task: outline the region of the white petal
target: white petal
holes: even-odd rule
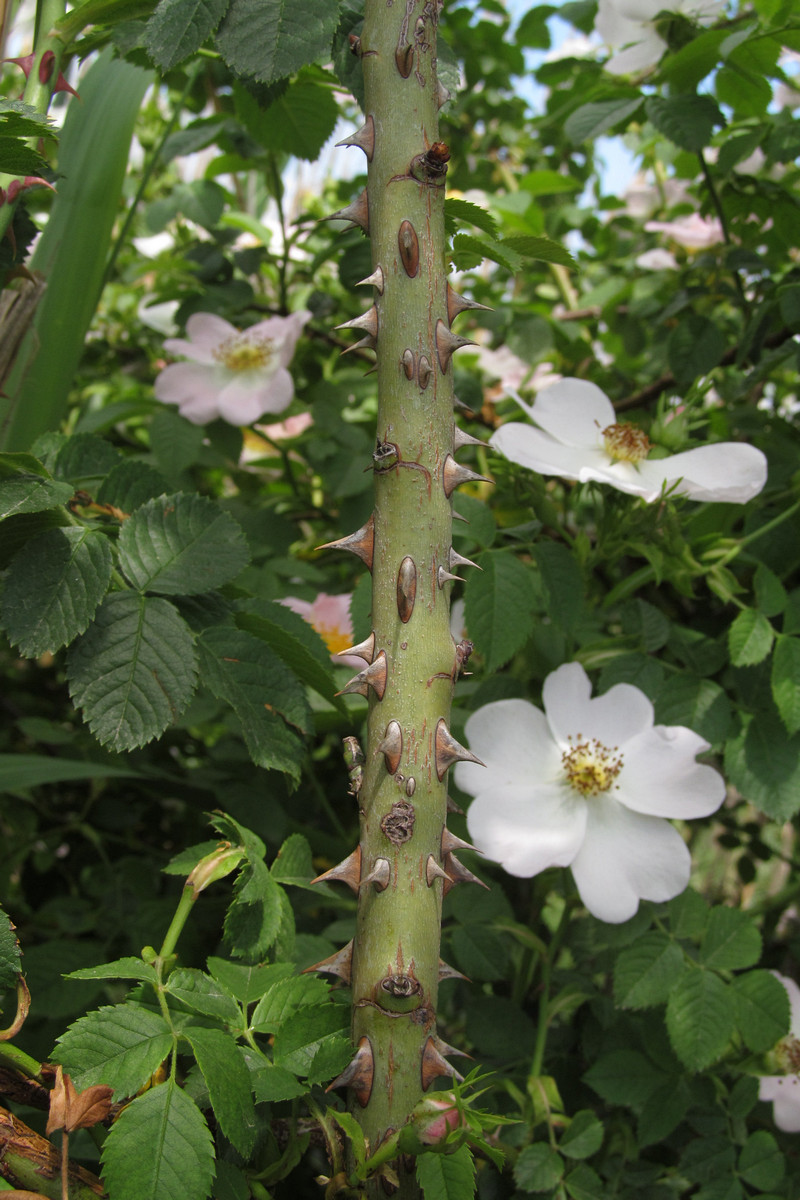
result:
[[[587,827],[583,845],[572,864],[573,875],[584,905],[599,919],[612,923],[624,922],[635,914],[640,899],[663,901],[678,895],[688,884],[691,864],[689,851],[679,834],[667,821],[634,813],[605,794],[587,801]]]
[[[229,423],[242,426],[251,424],[264,414],[280,412],[288,406],[293,396],[293,385],[291,376],[281,368],[269,377],[262,371],[243,372],[231,380],[221,392],[218,403],[220,416]]]
[[[655,29],[648,29],[645,36],[634,44],[626,47],[613,55],[604,65],[604,69],[610,74],[623,75],[638,73],[657,63],[667,47],[667,43],[656,33]]]
[[[800,1131],[800,1078],[796,1075],[786,1076],[762,1077],[759,1081],[759,1096],[761,1100],[774,1102],[773,1115],[776,1126],[783,1131],[795,1133]]]
[[[239,337],[239,330],[226,320],[213,313],[195,313],[190,316],[186,323],[186,331],[191,341],[196,346],[212,348],[233,337]]]
[[[181,338],[167,338],[164,343],[164,348],[169,354],[183,356],[197,363],[212,366],[216,363],[215,352],[216,344],[212,346],[197,346],[187,339]]]
[[[659,477],[669,485],[680,479],[676,492],[697,501],[715,501],[743,503],[757,495],[764,487],[767,477],[767,460],[761,451],[745,443],[716,443],[689,450],[662,460],[646,460],[640,464],[640,475],[644,483],[651,482],[654,486]]]
[[[726,788],[722,776],[710,766],[696,763],[694,756],[709,749],[709,744],[693,732],[683,727],[654,726],[625,745],[623,766],[615,795],[619,801],[635,811],[653,816],[677,819],[688,819],[706,816],[717,810],[725,798]]]
[[[574,378],[565,378],[541,390],[537,395],[529,414],[538,426],[565,446],[594,449],[602,446],[602,430],[617,420],[610,400],[600,388],[588,381]]]
[[[591,478],[600,478],[609,458],[602,449],[577,448],[564,445],[535,427],[511,421],[497,429],[489,439],[490,445],[511,461],[545,475],[557,475],[564,479],[578,480],[582,471],[588,471]]]
[[[538,785],[533,775],[527,785],[489,787],[474,799],[467,813],[467,826],[474,844],[488,857],[498,862],[512,875],[530,877],[552,866],[565,866],[570,864],[580,849],[586,826],[586,802],[562,785]]]
[[[784,986],[788,995],[790,1006],[790,1032],[795,1038],[800,1038],[800,989],[794,980],[776,971],[771,972]]]
[[[571,736],[596,739],[608,748],[621,747],[627,742],[652,726],[653,716],[652,704],[641,690],[629,684],[617,684],[602,696],[591,699],[591,683],[581,664],[573,662],[563,665],[549,675],[544,683],[543,699],[548,722],[556,741],[563,749]]]
[[[491,703],[479,709],[468,718],[465,727],[466,740],[471,749],[487,766],[459,762],[455,768],[455,780],[459,788],[473,796],[486,790],[490,779],[492,788],[519,785],[530,786],[532,781],[552,781],[560,777],[560,752],[553,740],[544,714],[525,700],[508,699]]]

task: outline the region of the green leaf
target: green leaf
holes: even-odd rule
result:
[[[234,899],[226,913],[224,928],[225,940],[237,957],[262,957],[277,937],[281,924],[281,888],[273,880],[265,864],[252,858],[239,874],[234,890]]]
[[[581,570],[572,553],[564,546],[556,542],[542,541],[535,547],[534,556],[548,594],[548,611],[550,618],[568,632],[574,631],[583,610],[584,585]]]
[[[559,1150],[570,1159],[582,1159],[590,1157],[600,1148],[604,1135],[603,1126],[594,1113],[588,1110],[582,1110],[575,1113],[559,1144]]]
[[[494,239],[498,237],[498,230],[497,221],[491,213],[470,201],[458,198],[446,198],[445,203],[445,220],[448,233],[453,232],[458,223],[469,224],[481,229],[485,233]]]
[[[74,490],[70,484],[34,475],[23,475],[1,480],[0,485],[0,520],[18,514],[44,511],[53,507],[65,505],[72,495]]]
[[[245,1048],[245,1057],[251,1077],[251,1084],[256,1102],[276,1102],[293,1099],[306,1094],[308,1088],[298,1080],[294,1073],[270,1062],[262,1055]]]
[[[58,1040],[53,1056],[70,1074],[76,1087],[82,1090],[96,1083],[106,1083],[114,1089],[114,1098],[118,1099],[134,1095],[154,1074],[172,1048],[174,1035],[161,1015],[130,1001],[124,1004],[105,1007],[90,1013],[74,1022]]]
[[[756,570],[753,582],[757,608],[767,617],[772,617],[778,615],[784,611],[787,601],[787,592],[777,575],[761,562]]]
[[[667,1027],[673,1048],[681,1061],[690,1071],[699,1071],[715,1062],[723,1053],[734,1031],[731,998],[727,985],[717,976],[706,970],[693,970],[685,973],[677,982],[669,997],[666,1016]]]
[[[518,1188],[529,1193],[550,1191],[557,1186],[563,1176],[564,1164],[558,1153],[544,1142],[525,1147],[520,1154],[514,1167],[514,1179]]]
[[[648,118],[655,127],[682,149],[695,153],[710,144],[715,126],[724,126],[725,120],[716,103],[707,95],[685,93],[669,97],[649,96],[645,102],[645,111]]]
[[[297,780],[305,746],[290,725],[305,733],[310,728],[310,713],[303,687],[266,644],[247,632],[220,627],[206,629],[200,637],[199,644],[204,681],[215,695],[229,703],[238,716],[251,757],[257,765],[284,771]]]
[[[44,784],[72,780],[114,778],[138,778],[140,773],[133,769],[86,761],[75,761],[48,756],[0,754],[0,791],[15,792]]]
[[[302,682],[342,711],[346,711],[342,701],[335,696],[337,685],[332,675],[330,653],[320,635],[297,613],[279,603],[263,603],[256,612],[249,611],[236,613],[236,626],[260,639],[270,647]]]
[[[220,982],[201,971],[193,968],[179,968],[171,972],[166,983],[166,992],[195,1011],[216,1019],[222,1023],[237,1028],[242,1026],[243,1019],[241,1010],[232,995]]]
[[[690,1091],[685,1081],[671,1078],[669,1082],[652,1092],[641,1107],[637,1124],[637,1136],[640,1146],[653,1145],[662,1143],[684,1118],[691,1103]]]
[[[154,62],[163,73],[167,71],[197,51],[219,24],[226,10],[228,0],[161,0],[147,24],[144,39],[144,45]]]
[[[480,555],[481,572],[470,571],[465,588],[465,621],[472,637],[485,657],[486,669],[492,671],[505,664],[524,643],[533,629],[534,617],[534,581],[530,570],[512,553],[488,551]]]
[[[333,132],[339,115],[339,109],[329,83],[302,77],[290,85],[276,101],[270,105],[266,112],[261,111],[257,137],[258,141],[269,150],[282,152],[307,161],[316,160],[323,146]]]
[[[83,527],[49,529],[35,538],[16,554],[9,565],[2,596],[0,615],[10,641],[27,657],[37,657],[46,652],[53,653],[85,631],[106,591],[112,573],[112,557],[107,538],[102,532]]]
[[[785,1157],[772,1134],[764,1130],[759,1130],[750,1134],[741,1151],[737,1166],[742,1179],[749,1185],[762,1191],[766,1189],[772,1190],[780,1184],[785,1175]]]
[[[668,1081],[666,1074],[641,1053],[631,1049],[620,1049],[600,1056],[583,1078],[602,1098],[613,1104],[621,1104],[636,1107],[644,1102],[650,1094]]]
[[[775,820],[784,821],[790,819],[800,808],[800,733],[789,738],[771,714],[759,715],[745,723],[742,733],[726,745],[724,762],[726,775],[743,796]]]
[[[459,925],[451,932],[451,942],[458,967],[474,981],[490,981],[504,978],[509,964],[509,952],[505,939],[490,925],[478,924],[474,925]]]
[[[323,980],[313,976],[301,975],[277,981],[259,1001],[252,1015],[251,1027],[256,1033],[276,1034],[290,1017],[304,1008],[325,1003],[329,993],[328,984]]]
[[[205,1121],[197,1106],[170,1078],[166,1083],[150,1089],[130,1103],[115,1121],[103,1146],[103,1178],[108,1191],[117,1200],[174,1200],[204,1200],[210,1194],[214,1172],[213,1140]]]
[[[727,341],[720,329],[711,319],[696,313],[691,313],[681,319],[671,332],[667,341],[667,353],[669,365],[678,385],[685,388],[692,384],[698,376],[706,374],[719,364],[727,348]]]
[[[509,249],[525,258],[531,258],[539,261],[555,263],[577,270],[577,264],[568,250],[559,243],[545,236],[521,235],[515,235],[503,238],[500,243],[500,247]]]
[[[769,621],[762,613],[754,609],[745,609],[740,612],[731,625],[729,631],[729,646],[731,661],[734,666],[746,666],[759,664],[768,655],[774,638],[774,633]]]
[[[313,866],[310,846],[306,838],[300,834],[292,834],[283,843],[270,869],[272,877],[283,885],[290,885],[307,888],[317,873]]]
[[[327,1115],[337,1123],[343,1131],[347,1139],[348,1150],[354,1156],[357,1177],[362,1180],[366,1177],[365,1165],[367,1154],[367,1147],[364,1133],[359,1124],[351,1114],[346,1112],[339,1112],[331,1106],[327,1111]]]
[[[134,587],[141,591],[151,591],[167,595],[191,595],[213,590],[236,577],[249,562],[249,552],[244,534],[239,524],[213,501],[203,495],[178,493],[149,501],[134,512],[121,528],[118,544],[121,568]]]
[[[73,703],[83,710],[85,719],[100,742],[118,751],[134,749],[158,736],[183,713],[195,689],[197,670],[195,648],[188,628],[171,603],[159,598],[147,598],[128,591],[110,594],[98,610],[94,623],[70,648],[66,665]]]
[[[497,263],[509,272],[513,273],[521,261],[513,251],[510,256],[504,252],[504,243],[461,233],[454,235],[452,243],[452,257],[454,266],[459,269],[468,269],[478,265],[485,257]]]
[[[246,1159],[255,1145],[257,1131],[256,1116],[251,1089],[250,1075],[239,1047],[234,1038],[221,1030],[204,1028],[189,1025],[183,1032],[191,1046],[206,1085],[217,1122],[225,1135],[239,1153]]]
[[[274,1055],[275,1063],[299,1075],[306,1075],[322,1043],[332,1035],[337,1034],[349,1024],[349,1012],[344,1006],[327,1004],[310,1006],[291,1016],[284,1022],[274,1040]]]
[[[5,912],[0,907],[0,987],[16,987],[17,977],[21,969],[21,952],[15,932],[15,927]]]
[[[761,1053],[769,1049],[788,1033],[790,1028],[790,1008],[788,995],[785,987],[771,972],[764,970],[754,970],[734,978],[730,986],[736,1007],[736,1022],[743,1040],[752,1053]]]
[[[469,1146],[463,1145],[452,1154],[436,1153],[422,1154],[416,1158],[416,1178],[422,1189],[426,1200],[468,1200],[475,1195],[475,1166]]]
[[[688,672],[681,672],[670,677],[659,689],[655,702],[655,720],[657,724],[672,725],[681,725],[691,729],[707,740],[712,745],[718,745],[724,742],[729,730],[731,721],[731,705],[727,693],[714,681],[701,678]]]
[[[125,957],[108,963],[72,971],[64,978],[83,980],[98,979],[129,980],[137,980],[157,984],[158,977],[154,967],[139,958],[131,957]]]
[[[633,115],[642,103],[642,97],[638,94],[633,97],[628,97],[589,103],[581,106],[570,115],[564,124],[564,134],[574,144],[579,144],[585,141],[594,140]]]
[[[217,46],[225,61],[238,76],[251,76],[260,82],[271,83],[287,76],[319,58],[328,58],[338,21],[338,5],[326,0],[309,0],[301,6],[286,0],[233,0],[218,32]]]
[[[169,490],[164,476],[154,468],[138,460],[132,459],[125,459],[111,470],[99,487],[96,497],[97,503],[110,504],[129,514],[147,502],[165,494]]]
[[[240,1002],[247,1005],[259,999],[278,981],[294,975],[294,966],[290,963],[244,965],[211,956],[207,961],[208,969],[215,979]]]
[[[581,1163],[567,1175],[564,1185],[569,1196],[574,1200],[606,1200],[607,1194],[604,1182],[597,1173],[585,1163]]]
[[[776,640],[771,671],[771,686],[773,698],[786,728],[790,735],[797,733],[800,728],[800,638],[779,635]]]
[[[172,480],[188,467],[196,462],[202,451],[204,432],[203,427],[195,425],[172,408],[163,406],[154,413],[150,425],[150,444],[159,468]]]
[[[761,955],[762,941],[759,931],[748,914],[737,909],[718,906],[711,910],[700,950],[700,961],[712,970],[730,970],[750,967],[757,963]]]
[[[614,969],[614,998],[617,1005],[624,1008],[646,1008],[666,1001],[672,988],[684,970],[683,952],[678,944],[662,932],[655,931],[645,935],[620,953]]]

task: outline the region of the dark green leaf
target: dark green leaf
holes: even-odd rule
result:
[[[614,971],[614,998],[617,1005],[627,1008],[646,1008],[666,1001],[672,988],[684,970],[683,954],[680,947],[663,932],[654,931],[645,935],[619,954]]]
[[[465,589],[465,621],[471,636],[485,657],[487,670],[494,670],[503,665],[523,645],[533,628],[534,614],[534,583],[530,568],[525,566],[514,554],[490,551],[480,555],[481,572],[470,571]]]
[[[789,998],[785,987],[771,972],[764,970],[754,970],[734,978],[730,986],[736,1005],[736,1021],[743,1040],[749,1049],[755,1053],[761,1053],[769,1049],[789,1032],[790,1020]]]
[[[139,958],[127,957],[104,964],[76,970],[69,973],[66,978],[87,980],[92,979],[137,980],[157,984],[158,977],[154,967]]]
[[[572,632],[580,618],[583,607],[583,577],[579,566],[571,552],[564,546],[556,542],[542,541],[535,547],[535,558],[548,594],[548,612],[552,620],[568,632]]]
[[[777,575],[764,564],[760,563],[756,570],[753,583],[756,599],[756,607],[767,617],[772,617],[778,615],[784,611],[787,601],[787,592]]]
[[[170,973],[166,986],[167,993],[181,1001],[190,1008],[207,1016],[215,1018],[222,1023],[236,1028],[242,1025],[242,1013],[231,993],[216,980],[199,970],[192,968],[177,968]]]
[[[260,82],[271,83],[289,75],[317,59],[329,57],[333,35],[337,26],[339,5],[326,0],[309,0],[301,6],[285,0],[233,0],[217,36],[217,45],[225,61],[237,75],[254,78]]]
[[[727,341],[718,327],[711,319],[695,312],[683,317],[670,334],[667,343],[667,352],[669,365],[679,387],[688,387],[698,377],[707,373],[719,364],[727,348]]]
[[[228,0],[161,0],[148,23],[144,40],[145,47],[153,60],[163,73],[190,56],[202,46],[208,36],[216,29],[228,6]]]
[[[755,609],[744,609],[737,616],[730,627],[729,634],[729,644],[731,660],[734,666],[746,666],[758,664],[767,656],[772,645],[774,634],[770,623],[762,613]]]
[[[746,1183],[760,1191],[775,1189],[783,1180],[785,1172],[785,1157],[772,1134],[764,1129],[751,1133],[741,1151],[737,1166],[742,1178]]]
[[[302,78],[291,85],[261,116],[258,141],[269,150],[282,152],[307,161],[315,160],[323,146],[333,132],[339,113],[335,97],[328,83],[308,78]]]
[[[718,906],[711,910],[700,950],[700,961],[713,970],[730,970],[751,967],[757,963],[761,954],[761,935],[749,915],[737,909]]]
[[[219,983],[242,1003],[247,1005],[259,999],[278,981],[290,977],[294,974],[294,966],[290,963],[244,965],[217,958],[210,957],[207,964],[210,972]]]
[[[416,1175],[426,1200],[468,1200],[475,1195],[475,1166],[469,1146],[463,1145],[451,1154],[423,1154],[416,1158]]]
[[[726,745],[724,762],[726,775],[743,796],[776,820],[784,821],[792,817],[800,807],[800,733],[788,738],[778,722],[769,714],[750,719],[741,734]]]
[[[310,846],[306,838],[300,834],[292,834],[282,845],[270,869],[272,877],[282,884],[307,888],[317,872],[313,866]]]
[[[572,1200],[606,1200],[607,1192],[603,1181],[597,1173],[585,1163],[581,1163],[568,1174],[564,1182],[568,1194]]]
[[[709,96],[686,93],[668,97],[652,96],[645,101],[645,110],[648,118],[656,128],[682,149],[695,153],[709,145],[715,127],[724,125],[725,121],[717,105]]]
[[[53,1056],[69,1073],[76,1087],[81,1091],[98,1082],[113,1087],[115,1100],[134,1095],[157,1070],[173,1046],[173,1034],[162,1016],[134,1003],[103,1007],[75,1021],[59,1039]]]
[[[245,1056],[251,1077],[251,1084],[256,1102],[275,1102],[292,1099],[304,1095],[308,1089],[299,1081],[294,1073],[282,1067],[274,1065],[261,1055],[246,1049]]]
[[[509,951],[505,940],[491,925],[459,925],[452,931],[451,942],[458,967],[471,979],[478,981],[489,981],[504,978],[509,962]]]
[[[312,688],[326,700],[343,710],[342,701],[334,697],[337,687],[331,671],[330,653],[319,634],[297,613],[285,606],[277,603],[265,603],[258,606],[258,612],[238,612],[235,618],[237,626],[265,642],[287,665],[302,682]]]
[[[278,935],[281,923],[281,889],[273,880],[265,864],[252,858],[239,874],[234,891],[234,900],[227,910],[224,928],[226,942],[237,957],[263,957]]]
[[[44,784],[69,780],[137,777],[140,773],[130,768],[119,767],[90,761],[76,761],[41,755],[0,754],[0,791],[15,792]]]
[[[163,495],[169,490],[164,476],[153,467],[134,459],[126,459],[111,470],[100,486],[96,496],[97,503],[110,504],[120,509],[128,515],[148,501]]]
[[[516,235],[503,238],[499,244],[502,248],[511,250],[525,258],[530,258],[540,261],[554,263],[577,269],[577,265],[571,254],[559,243],[547,237],[527,235]]]
[[[251,1017],[251,1028],[258,1033],[276,1034],[292,1015],[307,1007],[322,1004],[327,1000],[329,991],[328,984],[322,979],[307,974],[277,981],[259,1001]]]
[[[0,987],[15,987],[20,969],[20,948],[15,932],[15,927],[5,912],[0,908]]]
[[[613,1104],[623,1104],[635,1107],[643,1103],[648,1096],[667,1081],[665,1073],[641,1053],[631,1049],[621,1049],[600,1056],[583,1078],[601,1097]]]
[[[595,139],[633,115],[641,105],[642,97],[637,94],[636,96],[589,103],[581,106],[568,117],[564,125],[564,132],[568,139],[575,144]]]
[[[641,1146],[658,1144],[668,1137],[684,1118],[691,1103],[689,1088],[683,1080],[670,1079],[670,1081],[652,1092],[642,1106],[637,1124],[637,1136]]]
[[[771,686],[773,698],[784,724],[790,735],[797,733],[800,728],[800,638],[779,635],[776,641],[771,672]]]
[[[493,239],[499,235],[496,219],[488,211],[469,201],[458,198],[446,198],[445,203],[445,219],[449,232],[454,231],[458,223],[469,224],[479,228]]]
[[[342,1006],[326,1004],[304,1008],[286,1020],[274,1040],[274,1056],[276,1064],[299,1075],[306,1075],[322,1043],[330,1036],[337,1033],[349,1025],[349,1012]]]
[[[659,689],[655,703],[655,723],[667,725],[681,725],[691,729],[713,745],[724,742],[729,730],[731,719],[731,703],[726,693],[716,682],[698,677],[688,672],[681,672],[670,677]]]
[[[514,1178],[518,1188],[526,1193],[549,1192],[558,1185],[564,1173],[564,1163],[558,1153],[545,1143],[537,1143],[524,1148],[520,1154],[514,1167]]]
[[[215,1116],[222,1131],[238,1152],[246,1159],[255,1144],[257,1130],[255,1109],[252,1097],[250,1075],[239,1047],[233,1037],[219,1029],[202,1028],[190,1025],[184,1030],[204,1079]]]
[[[186,708],[196,684],[196,655],[190,631],[173,606],[161,598],[147,598],[128,591],[110,594],[98,610],[94,623],[69,649],[67,667],[71,696],[76,706],[82,708],[88,724],[99,741],[118,751],[133,749],[160,735]]]
[[[582,1159],[590,1157],[600,1148],[604,1135],[603,1126],[594,1113],[588,1110],[581,1110],[575,1114],[560,1141],[559,1146],[561,1153],[572,1159]]]
[[[727,985],[717,976],[708,971],[696,969],[683,974],[670,994],[666,1015],[667,1027],[673,1048],[679,1058],[690,1071],[699,1071],[715,1062],[723,1053],[734,1030],[731,999]]]
[[[53,507],[65,505],[74,493],[70,484],[34,475],[28,476],[18,475],[0,481],[0,520],[18,514],[44,511]]]

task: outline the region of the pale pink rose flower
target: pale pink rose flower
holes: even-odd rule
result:
[[[647,232],[662,232],[668,235],[673,241],[689,250],[701,250],[723,242],[724,234],[721,223],[718,218],[705,218],[696,212],[686,217],[679,218],[673,221],[648,221],[644,227]]]
[[[356,670],[363,670],[366,664],[361,657],[340,653],[353,644],[353,629],[350,611],[351,594],[330,595],[321,592],[312,603],[293,597],[286,597],[280,602],[298,614],[312,626],[321,637],[330,651],[333,662],[339,665],[349,666]]]
[[[786,987],[790,1005],[790,1032],[772,1052],[772,1056],[786,1069],[786,1074],[761,1077],[759,1081],[759,1099],[773,1103],[773,1118],[777,1127],[784,1131],[794,1133],[800,1132],[800,1038],[800,989],[793,979],[773,971],[774,976]]]
[[[294,384],[287,368],[304,325],[311,315],[307,310],[284,317],[271,317],[241,332],[217,314],[196,313],[189,318],[186,326],[187,338],[169,338],[163,345],[169,353],[181,355],[191,361],[168,365],[156,378],[154,388],[156,397],[163,402],[176,405],[183,416],[198,426],[220,418],[234,425],[249,425],[266,413],[279,413],[288,406],[294,396]]]
[[[638,255],[635,261],[637,266],[643,269],[650,270],[660,270],[677,269],[678,264],[674,256],[670,251],[663,248],[654,248]]]
[[[594,29],[611,49],[616,51],[605,65],[605,70],[612,74],[623,75],[642,71],[656,64],[667,48],[667,44],[657,31],[655,17],[665,8],[672,12],[681,13],[703,25],[711,25],[725,10],[725,0],[672,0],[666,5],[663,0],[600,0]]]

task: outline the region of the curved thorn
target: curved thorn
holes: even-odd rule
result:
[[[446,811],[449,813],[454,813],[463,816],[464,812],[448,794],[446,804]]]
[[[403,743],[402,728],[397,720],[391,720],[387,726],[383,738],[376,749],[384,755],[386,768],[389,774],[394,775],[399,766],[402,753]]]
[[[476,847],[464,840],[458,837],[445,827],[443,830],[441,842],[441,851],[443,859],[457,849],[464,849],[473,851],[477,853],[481,853]]]
[[[447,455],[442,470],[442,476],[445,495],[449,498],[456,487],[469,482],[484,482],[491,483],[491,480],[456,462],[452,455]]]
[[[337,549],[346,550],[356,555],[363,561],[370,571],[372,570],[374,550],[374,513],[363,527],[352,534],[317,547],[318,550],[327,549]]]
[[[335,1088],[346,1086],[352,1088],[359,1104],[363,1109],[369,1101],[374,1079],[374,1057],[370,1040],[366,1035],[359,1040],[356,1052],[350,1063],[345,1069],[325,1090],[328,1092]]]
[[[437,862],[433,854],[430,854],[426,862],[426,881],[428,887],[432,887],[436,878],[442,878],[445,882],[445,886],[450,881],[445,871]]]
[[[369,214],[367,193],[365,189],[350,204],[328,216],[321,218],[323,220],[345,220],[362,228],[365,233],[369,233]]]
[[[471,982],[470,978],[446,963],[440,957],[438,969],[438,980],[441,982],[450,979],[456,979]]]
[[[375,350],[377,346],[377,340],[373,335],[369,334],[357,342],[346,348],[341,351],[341,356],[360,349],[368,349]]]
[[[452,519],[460,521],[464,523],[469,524],[470,522],[466,517],[454,510],[453,509],[452,515]]]
[[[419,359],[417,374],[417,378],[420,389],[424,391],[427,387],[433,372],[429,359],[425,355],[421,355]]]
[[[345,882],[357,895],[359,888],[361,873],[361,860],[362,854],[360,844],[348,857],[311,881],[311,885],[321,882]]]
[[[335,657],[342,657],[346,655],[361,657],[365,662],[369,664],[373,661],[376,641],[374,632],[372,632],[367,639],[356,645],[345,649],[337,653]]]
[[[473,1056],[468,1053],[453,1046],[447,1043],[435,1034],[432,1035],[435,1047],[444,1057],[449,1057],[453,1056],[462,1057],[473,1060]]]
[[[454,1077],[458,1082],[463,1082],[463,1078],[446,1060],[436,1047],[433,1036],[429,1036],[423,1049],[421,1064],[421,1079],[423,1091],[427,1091],[436,1078],[442,1076]]]
[[[371,275],[362,280],[357,282],[356,286],[364,286],[369,285],[374,286],[379,294],[383,294],[385,283],[384,273],[381,267],[377,266]]]
[[[456,426],[454,432],[454,452],[467,445],[476,445],[485,446],[485,443],[480,439],[473,436]]]
[[[452,546],[449,553],[449,566],[452,568],[460,566],[470,566],[482,571],[482,569],[479,565],[458,553]]]
[[[364,151],[368,161],[372,161],[375,143],[375,130],[374,119],[370,113],[363,125],[355,133],[335,144],[338,147],[345,147],[356,146]]]
[[[442,372],[446,373],[452,357],[456,350],[465,346],[476,345],[476,343],[470,339],[454,334],[443,320],[439,319],[436,324],[435,339],[437,354]]]
[[[460,883],[475,883],[487,890],[491,890],[487,884],[465,867],[453,854],[449,852],[444,861],[448,877],[444,885],[443,895]]]
[[[389,860],[380,856],[375,861],[372,871],[361,880],[359,887],[362,888],[366,886],[370,883],[374,884],[376,892],[381,892],[385,890],[390,882],[391,870]]]
[[[437,108],[441,109],[446,102],[450,99],[450,92],[441,82],[437,81]]]
[[[351,320],[338,325],[334,328],[339,329],[358,329],[363,330],[374,338],[377,338],[378,328],[378,315],[376,306],[372,305],[366,312]]]
[[[490,307],[469,299],[457,293],[448,282],[446,286],[446,302],[448,317],[451,326],[453,321],[461,312],[469,310],[477,310],[492,311]]]
[[[455,410],[460,410],[473,415],[474,417],[474,411],[465,403],[457,397],[453,397],[453,405]]]
[[[470,751],[461,745],[453,738],[448,729],[444,718],[441,718],[437,724],[435,736],[435,760],[438,779],[441,781],[450,766],[459,761],[471,762],[483,766],[487,765]]]
[[[438,585],[441,590],[448,582],[465,582],[462,578],[446,570],[443,566],[439,566],[437,574]]]
[[[373,662],[351,679],[336,695],[353,694],[360,694],[366,697],[371,686],[380,701],[385,692],[387,677],[387,664],[386,653],[382,649],[376,657]]]
[[[395,53],[395,60],[399,72],[404,79],[409,77],[413,67],[414,49],[413,44],[409,43],[404,46],[398,46]]]
[[[348,985],[351,981],[353,950],[353,939],[337,952],[327,958],[304,969],[301,973],[309,973],[313,972],[331,974],[335,975],[343,979]]]

